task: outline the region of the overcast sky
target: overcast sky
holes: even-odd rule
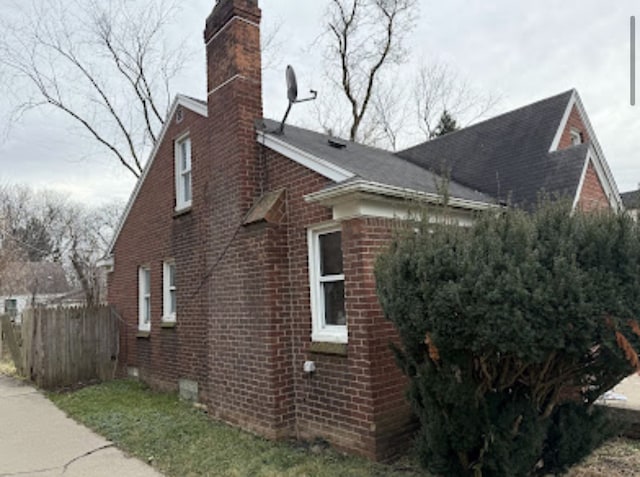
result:
[[[478,90],[501,96],[501,100],[494,112],[500,113],[573,88],[580,94],[620,190],[635,189],[640,181],[640,106],[630,106],[629,24],[631,15],[640,15],[640,2],[629,0],[604,1],[600,0],[539,0],[535,2],[456,0],[434,2],[421,0],[419,22],[407,44],[412,64],[435,61],[446,62]],[[103,151],[93,147],[73,125],[43,112],[29,114],[11,129],[9,137],[0,139],[0,182],[29,184],[35,187],[48,187],[67,193],[75,200],[97,204],[115,197],[126,200],[134,185],[133,177]],[[284,68],[289,63],[296,67],[301,93],[311,88],[323,91],[322,63],[319,47],[309,47],[322,31],[325,1],[260,0],[265,29],[280,23],[279,65],[265,72],[263,94],[265,117],[281,118],[286,107]],[[178,92],[205,99],[205,75],[202,33],[205,19],[213,7],[214,0],[191,0],[184,2],[173,31],[176,36],[188,34],[187,47],[194,53],[174,89]],[[310,111],[300,104],[292,113],[292,120],[300,122]]]

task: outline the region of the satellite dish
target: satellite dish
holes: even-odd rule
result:
[[[288,65],[286,68],[286,73],[287,93],[288,99],[290,103],[295,103],[297,99],[298,92],[297,83],[295,72],[292,66]]]
[[[282,134],[284,130],[284,126],[293,104],[314,100],[317,98],[317,92],[313,90],[310,91],[312,95],[311,97],[299,100],[297,99],[298,95],[298,90],[295,72],[292,66],[288,64],[286,70],[287,95],[289,103],[286,112],[277,133]]]

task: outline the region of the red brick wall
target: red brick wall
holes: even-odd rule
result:
[[[348,340],[346,356],[314,352],[311,348],[311,312],[309,281],[307,228],[332,220],[329,208],[305,203],[304,196],[330,184],[328,180],[274,152],[266,151],[268,188],[274,190],[287,187],[287,204],[286,225],[287,231],[291,336],[292,372],[295,397],[295,431],[299,438],[310,439],[322,437],[338,447],[376,459],[387,458],[408,442],[407,434],[414,430],[414,422],[404,395],[406,381],[396,365],[389,347],[390,341],[396,338],[393,326],[384,318],[376,297],[373,270],[375,259],[380,250],[390,242],[393,221],[384,219],[352,219],[342,223],[342,242],[344,262],[346,303],[348,324]],[[316,372],[310,375],[303,372],[303,364],[307,359],[316,363]]]
[[[196,293],[192,273],[200,273],[203,251],[200,239],[203,231],[202,212],[203,181],[200,173],[205,157],[206,119],[184,108],[184,120],[178,124],[172,119],[159,150],[126,220],[114,248],[115,267],[109,278],[109,300],[127,324],[121,327],[121,366],[138,366],[144,379],[162,388],[175,389],[179,378],[191,379],[202,383],[205,375],[204,358],[206,354],[206,343],[202,338],[206,333],[206,328],[200,318],[203,314],[203,302],[200,296],[190,297]],[[187,132],[190,134],[192,145],[193,209],[188,213],[175,217],[174,152],[174,140]],[[161,328],[163,283],[162,274],[163,260],[175,258],[179,313],[176,328]],[[138,329],[138,266],[149,265],[151,276],[151,335],[145,339],[136,337]]]
[[[306,203],[303,196],[329,185],[331,181],[265,148],[256,155],[267,165],[258,184],[263,191],[286,188],[285,215],[281,225],[257,225],[237,227],[244,216],[240,207],[222,206],[236,201],[229,176],[219,167],[201,165],[198,145],[193,143],[194,209],[178,218],[172,218],[173,201],[157,211],[149,223],[142,209],[156,207],[162,200],[156,194],[163,188],[150,186],[165,168],[173,166],[173,150],[158,156],[118,242],[116,270],[112,276],[113,299],[130,308],[129,364],[140,368],[144,378],[156,386],[174,389],[178,378],[187,376],[199,380],[202,397],[212,416],[274,438],[296,436],[304,439],[325,438],[337,447],[378,459],[388,457],[407,442],[405,435],[414,429],[404,392],[406,383],[395,363],[388,343],[396,337],[392,325],[384,319],[376,298],[373,265],[378,252],[389,242],[393,221],[380,219],[353,219],[343,223],[343,246],[349,338],[346,357],[311,352],[311,325],[307,233],[309,227],[332,220],[329,208]],[[159,317],[155,315],[150,339],[133,338],[137,321],[137,264],[151,262],[154,287],[152,308],[160,311],[162,247],[173,249],[179,274],[178,285],[178,326],[172,330],[159,329]],[[132,237],[132,233],[149,226],[146,236],[155,238],[164,244],[152,245],[153,240]],[[303,372],[303,362],[313,359],[318,369],[311,377]],[[209,181],[194,182],[207,166],[213,176]],[[198,248],[189,262],[177,251]],[[209,155],[213,162],[226,155],[217,152]],[[196,293],[195,301],[183,298],[189,283],[189,297]],[[135,255],[135,261],[119,260],[127,254]],[[204,223],[214,224],[206,230]]]
[[[610,208],[610,204],[593,164],[589,162],[581,191],[579,192],[578,206],[581,210],[588,211]]]
[[[181,124],[172,124],[115,246],[116,267],[110,278],[110,298],[129,325],[123,331],[123,363],[140,368],[143,379],[158,387],[175,389],[179,378],[198,380],[201,396],[212,416],[274,438],[296,436],[302,438],[323,437],[339,447],[375,458],[383,458],[407,442],[397,438],[413,428],[404,395],[405,382],[395,365],[388,344],[396,336],[391,325],[383,317],[375,295],[373,266],[376,254],[390,239],[392,220],[354,219],[343,222],[343,245],[349,338],[346,356],[311,351],[311,318],[307,246],[307,228],[331,220],[331,209],[304,202],[304,196],[328,186],[331,181],[255,143],[254,120],[262,116],[260,84],[259,31],[253,24],[229,19],[238,14],[259,22],[259,11],[252,0],[222,0],[208,20],[205,41],[226,25],[207,48],[209,67],[208,119],[199,118],[189,111]],[[192,140],[193,205],[190,211],[174,217],[174,182],[173,139],[188,130]],[[283,220],[278,224],[241,225],[250,207],[264,192],[286,188]],[[162,298],[162,261],[168,257],[176,260],[178,309],[177,324],[174,329],[161,329]],[[136,338],[138,305],[137,267],[144,264],[152,267],[152,324],[149,338]],[[305,360],[316,361],[317,372],[310,376],[302,372]]]
[[[570,133],[572,129],[576,130],[582,133],[584,143],[589,142],[590,138],[587,130],[581,118],[576,106],[574,105],[570,114],[566,125],[563,131],[558,147],[559,150],[568,148],[572,145]]]

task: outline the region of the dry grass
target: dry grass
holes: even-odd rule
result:
[[[636,476],[640,475],[640,441],[636,441],[625,439],[616,439],[606,443],[597,450],[580,465],[573,468],[568,472],[567,477],[621,477]]]
[[[372,477],[429,477],[429,473],[420,470],[414,456],[407,456],[392,465],[375,464],[358,458],[341,455],[323,446],[316,452],[318,446],[266,441],[210,419],[186,403],[179,401],[175,395],[152,392],[139,383],[128,381],[114,381],[64,393],[51,393],[50,398],[72,417],[105,436],[130,454],[150,462],[168,476],[207,476],[320,477]],[[640,442],[626,439],[615,439],[603,445],[580,465],[567,472],[566,477],[619,477],[640,476]]]
[[[4,375],[8,376],[17,377],[17,371],[13,361],[5,358],[0,357],[0,375]]]

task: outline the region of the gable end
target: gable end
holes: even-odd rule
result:
[[[591,150],[588,157],[575,198],[574,207],[577,206],[587,173],[591,164],[602,188],[613,210],[619,210],[622,206],[618,189],[601,147],[578,92],[574,89],[549,150],[549,152],[555,152],[563,147],[567,147],[566,142],[570,136],[572,125],[581,124],[584,128],[584,141],[589,141]]]
[[[181,95],[177,95],[173,102],[168,114],[166,120],[144,168],[130,196],[107,251],[104,262],[107,265],[112,269],[114,265],[113,260],[109,260],[113,253],[113,250],[124,225],[134,204],[157,154],[164,140],[165,135],[170,126],[179,107],[183,107],[205,118],[208,116],[208,109],[206,104],[188,96]]]

